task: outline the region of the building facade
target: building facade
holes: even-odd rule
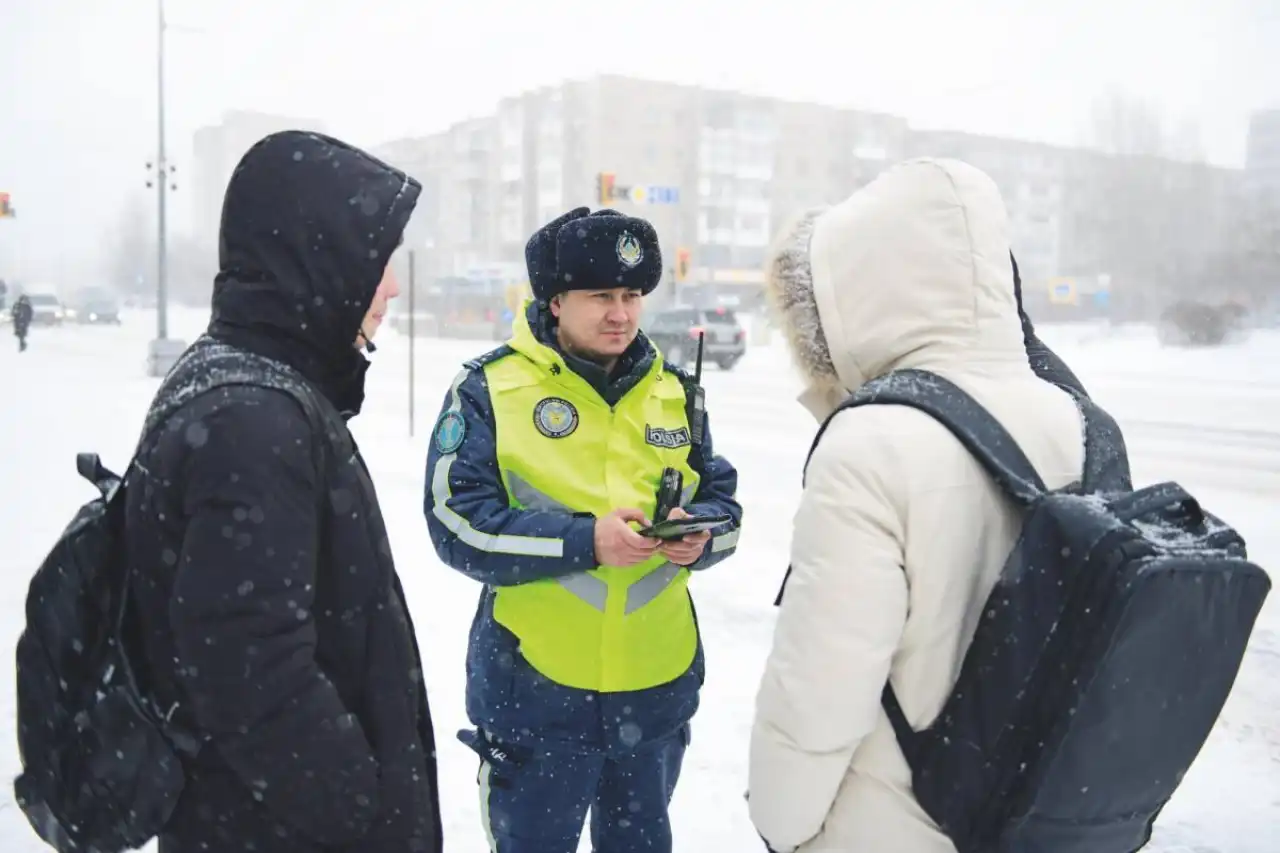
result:
[[[1251,118],[1247,137],[1246,174],[1251,189],[1273,199],[1280,199],[1280,108],[1255,113]]]
[[[493,116],[455,126],[442,134],[384,145],[375,152],[424,181],[455,186],[456,194],[447,200],[442,189],[432,223],[434,257],[429,263],[433,275],[463,275],[478,262],[520,268],[525,241],[537,227],[574,206],[610,207],[651,220],[659,234],[670,288],[662,288],[654,301],[700,297],[751,304],[759,300],[765,259],[772,237],[786,220],[810,206],[839,200],[905,153],[907,122],[895,117],[614,76],[602,76],[537,90],[502,100]],[[467,163],[435,153],[442,148],[467,151]],[[453,219],[472,220],[461,230]]]
[[[914,156],[954,157],[972,163],[994,177],[1008,205],[1011,241],[1033,302],[1109,310],[1113,285],[1150,293],[1190,275],[1191,261],[1215,252],[1241,188],[1240,171],[1152,158],[1118,158],[1087,150],[949,131],[913,129],[900,117],[608,75],[527,92],[501,101],[492,115],[456,125],[441,134],[387,144],[376,152],[418,177],[428,188],[417,218],[432,247],[424,268],[429,276],[523,278],[523,244],[537,227],[574,206],[611,207],[651,220],[660,236],[668,276],[652,301],[712,301],[754,307],[762,297],[763,268],[771,241],[788,220],[812,206],[839,202],[895,161]],[[1264,181],[1280,167],[1280,131],[1264,116],[1256,120],[1250,166]]]

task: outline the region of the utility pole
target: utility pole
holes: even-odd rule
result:
[[[148,374],[154,377],[163,377],[185,349],[185,342],[168,338],[167,300],[168,296],[167,231],[167,193],[177,185],[170,182],[175,169],[168,161],[166,143],[166,115],[165,52],[167,28],[164,0],[157,0],[157,153],[153,178],[157,194],[157,219],[156,294],[157,329],[156,339],[149,345],[148,362]]]
[[[165,49],[166,27],[164,0],[157,0],[158,25],[157,34],[157,195],[158,206],[157,211],[158,230],[157,242],[157,341],[167,340],[167,199],[169,167],[167,160],[165,124]]]

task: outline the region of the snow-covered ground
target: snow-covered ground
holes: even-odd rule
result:
[[[707,649],[708,674],[703,703],[673,808],[677,851],[760,850],[743,802],[747,737],[753,696],[771,635],[774,594],[786,565],[790,519],[799,494],[800,469],[815,426],[794,400],[797,384],[776,336],[772,344],[756,346],[733,373],[710,370],[704,377],[717,447],[740,469],[745,523],[738,556],[693,582]],[[74,471],[74,453],[94,449],[113,467],[125,464],[156,382],[143,376],[144,348],[155,327],[150,315],[131,315],[120,328],[35,329],[30,351],[19,357],[12,337],[0,337],[0,743],[0,850],[10,853],[43,851],[13,803],[7,781],[16,774],[12,656],[29,576],[76,507],[93,493]],[[1138,480],[1177,479],[1247,536],[1253,557],[1268,568],[1280,567],[1280,532],[1271,523],[1280,485],[1280,334],[1259,333],[1242,345],[1207,351],[1163,351],[1143,328],[1060,327],[1041,330],[1125,427]],[[452,737],[463,726],[464,646],[478,589],[436,561],[421,512],[426,440],[445,390],[462,362],[486,345],[418,339],[416,350],[416,436],[409,435],[408,340],[386,332],[376,355],[365,411],[352,425],[376,479],[398,563],[417,622],[438,738],[447,849],[455,853],[479,853],[487,848],[477,819],[476,757]],[[1277,593],[1264,612],[1235,690],[1211,740],[1160,821],[1154,849],[1223,853],[1273,853],[1277,848],[1276,826],[1280,824],[1280,598]],[[171,315],[171,333],[190,338],[204,326],[204,313],[187,310]]]

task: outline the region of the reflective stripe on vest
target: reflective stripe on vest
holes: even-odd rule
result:
[[[484,366],[494,413],[497,462],[512,505],[533,511],[590,513],[598,518],[619,507],[636,507],[652,517],[663,467],[675,467],[684,476],[686,503],[697,490],[698,476],[688,463],[689,445],[651,438],[687,430],[683,386],[658,364],[612,409],[550,349],[520,340],[520,329],[514,341],[517,353]],[[633,567],[594,566],[564,577],[496,588],[493,618],[517,636],[523,656],[533,667],[554,682],[576,688],[612,692],[646,689],[675,680],[689,668],[696,652],[697,633],[687,589],[689,571],[658,556]],[[567,404],[576,420],[570,430],[538,429],[534,412],[550,397],[561,411]]]
[[[668,562],[660,565],[648,574],[633,582],[628,589],[625,613],[630,614],[656,598],[677,576],[680,567]],[[526,509],[572,513],[571,509],[538,491],[517,474],[509,471],[503,474],[510,494]],[[606,583],[593,575],[583,572],[559,578],[557,582],[583,601],[604,612],[608,588]],[[697,485],[684,487],[681,497],[681,506],[691,502]],[[736,529],[732,534],[736,540]],[[729,536],[717,537],[725,540]]]

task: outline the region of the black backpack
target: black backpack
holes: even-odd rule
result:
[[[889,684],[881,700],[909,766],[915,798],[961,853],[1133,853],[1148,843],[1155,819],[1202,748],[1232,688],[1257,616],[1271,588],[1267,574],[1247,559],[1244,539],[1174,482],[1133,490],[1118,428],[1110,416],[1083,396],[1074,395],[1086,423],[1086,463],[1082,484],[1050,492],[1010,435],[977,402],[947,380],[923,371],[903,370],[870,382],[837,409],[888,403],[918,408],[946,426],[1025,512],[1021,534],[987,602],[952,692],[937,718],[924,731],[912,731]]]
[[[96,454],[79,454],[76,470],[98,488],[100,495],[82,506],[34,575],[26,598],[26,624],[16,648],[18,745],[23,770],[14,782],[15,799],[40,838],[61,853],[109,853],[140,848],[164,828],[183,790],[185,777],[180,756],[195,758],[203,744],[200,738],[170,722],[174,708],[158,708],[148,689],[136,620],[131,618],[129,588],[132,570],[125,556],[125,495],[136,466],[132,460],[122,477],[106,470]],[[147,417],[135,462],[155,433],[177,409],[195,397],[230,385],[255,385],[289,393],[316,424],[322,424],[326,404],[297,373],[284,365],[203,338],[187,351],[166,378]],[[317,460],[322,462],[324,441],[317,440]]]

